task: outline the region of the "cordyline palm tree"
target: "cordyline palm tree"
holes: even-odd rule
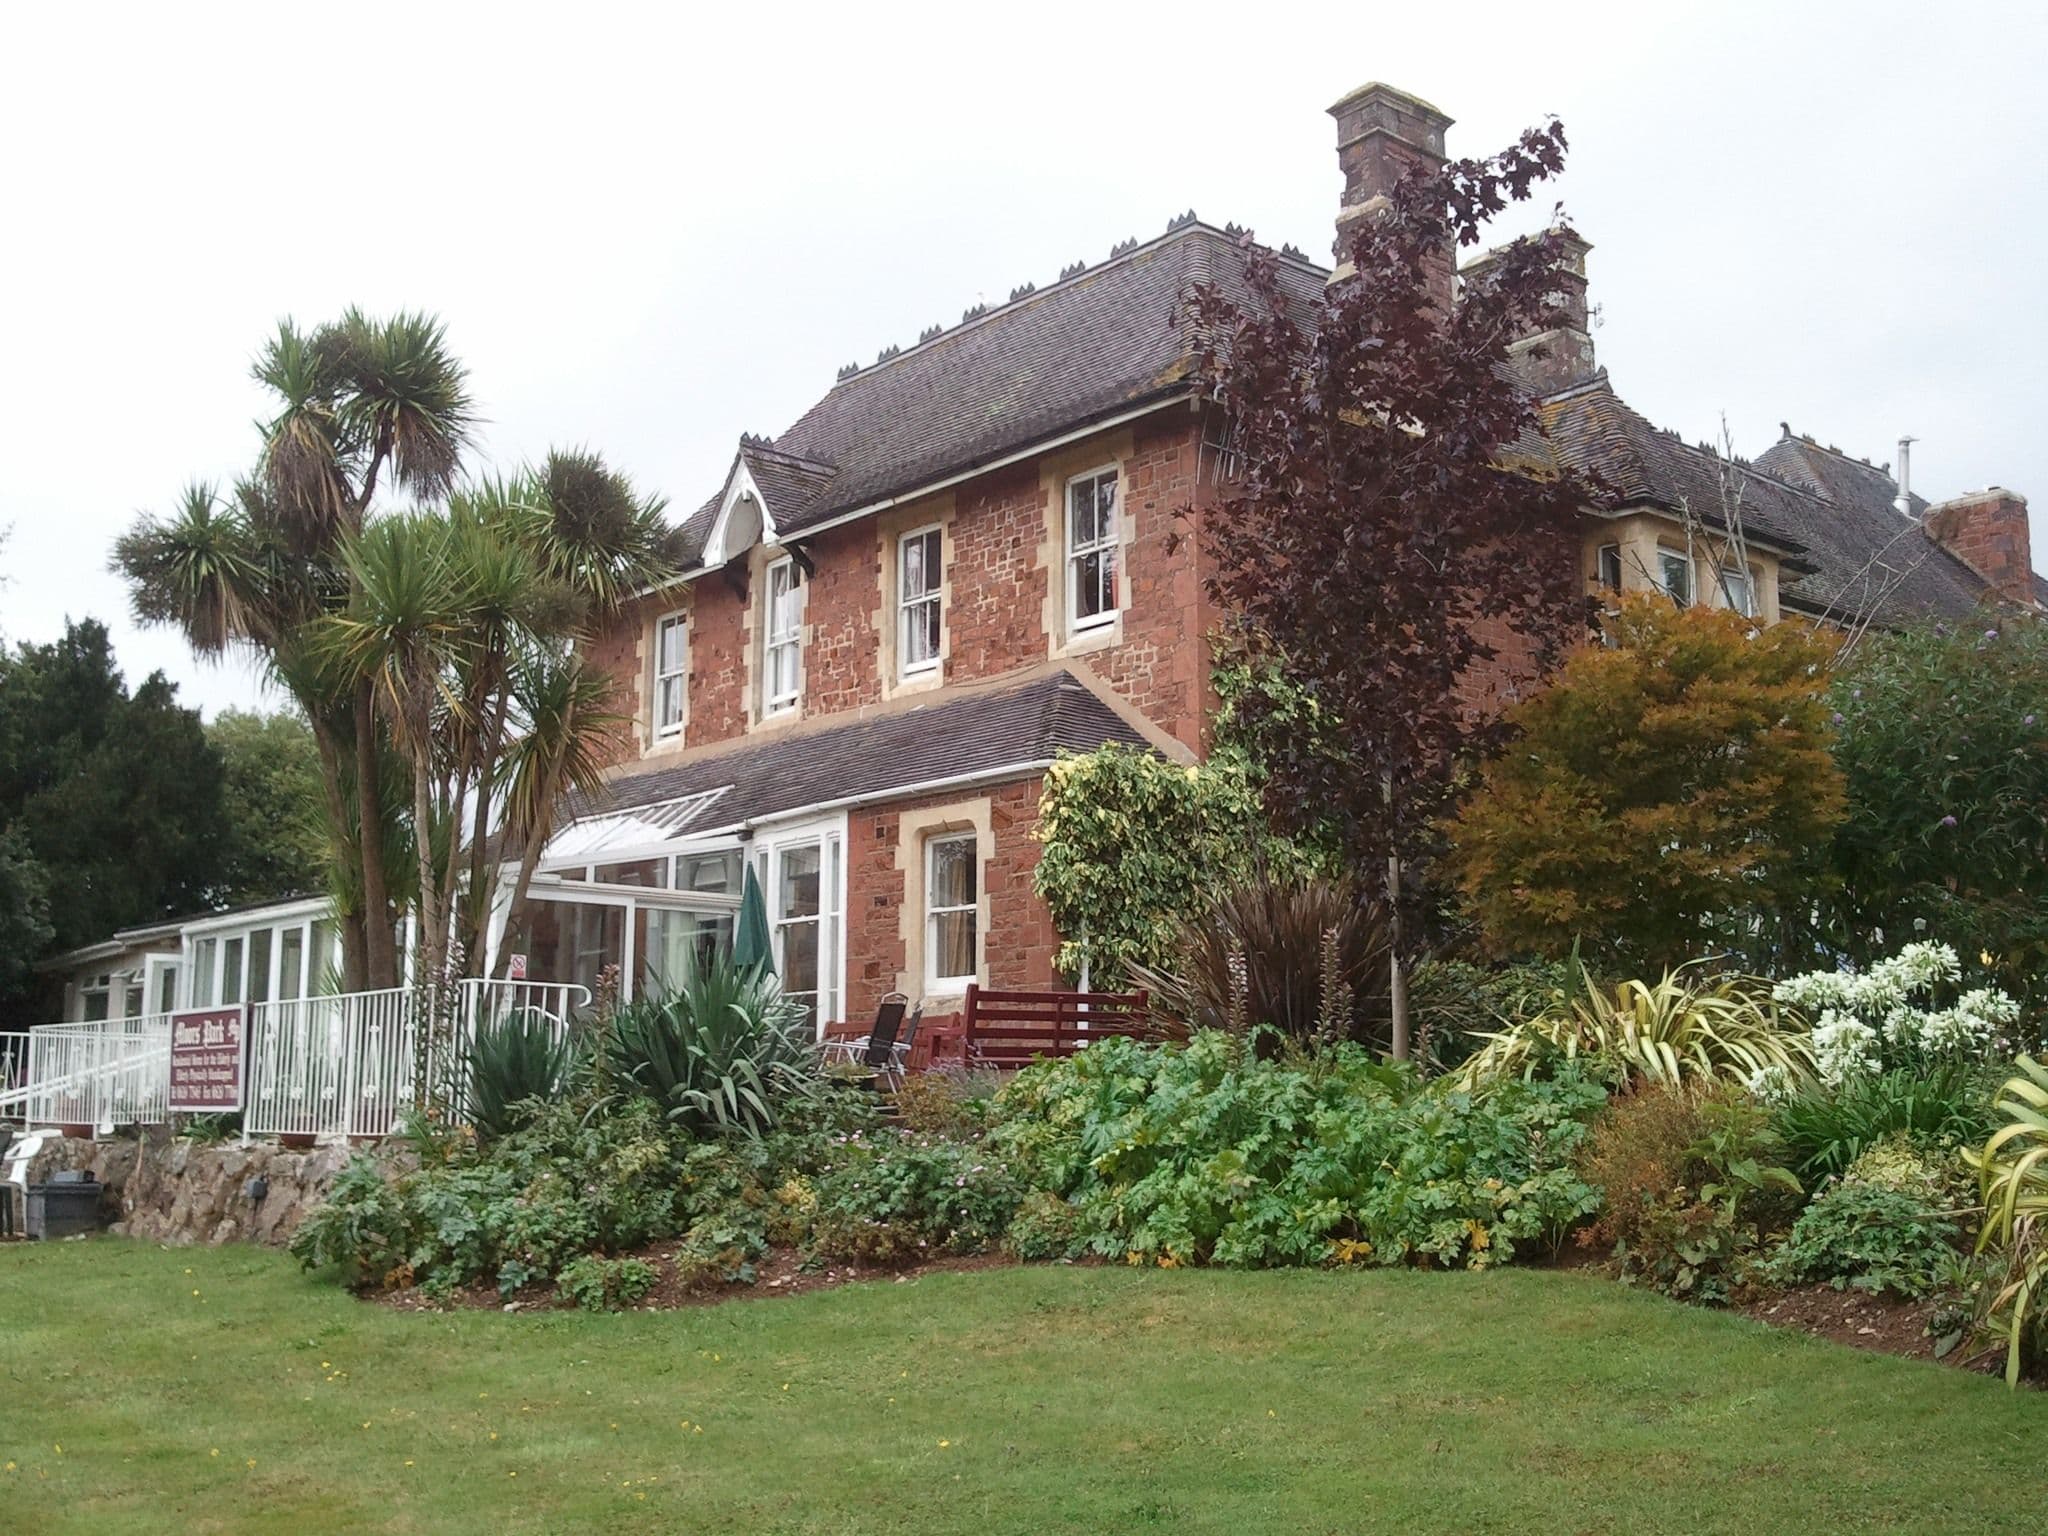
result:
[[[525,916],[533,862],[544,851],[560,798],[574,789],[594,793],[624,721],[612,709],[608,680],[574,655],[574,642],[639,594],[674,578],[682,552],[659,499],[641,496],[589,451],[556,452],[538,469],[457,487],[471,414],[463,371],[446,350],[439,324],[413,314],[375,322],[355,311],[309,335],[283,324],[254,370],[282,404],[264,428],[260,473],[226,500],[201,487],[169,519],[142,518],[118,546],[115,564],[129,576],[139,618],[178,625],[202,654],[246,644],[305,709],[319,746],[349,989],[397,985],[396,915],[409,900],[418,919],[420,979],[438,978],[453,945],[472,975],[480,969],[504,859],[519,856],[514,922]],[[432,509],[376,517],[370,506],[381,485],[410,493]]]
[[[320,746],[324,798],[338,867],[334,885],[359,894],[359,912],[343,914],[345,978],[351,988],[396,985],[395,911],[385,835],[397,808],[386,803],[375,699],[363,680],[336,696],[319,686],[326,669],[309,665],[295,636],[322,616],[348,605],[350,576],[340,556],[345,541],[361,533],[378,490],[387,483],[422,500],[440,499],[455,487],[474,417],[464,368],[448,349],[441,323],[419,313],[374,320],[353,307],[337,321],[308,333],[286,320],[253,365],[254,376],[278,398],[278,411],[263,426],[257,474],[226,503],[197,487],[170,518],[142,517],[116,547],[115,566],[129,577],[139,620],[179,626],[202,655],[240,644],[254,649],[305,710]]]

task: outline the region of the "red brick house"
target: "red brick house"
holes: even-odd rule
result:
[[[743,859],[760,871],[786,983],[827,1019],[866,1018],[890,990],[945,1010],[973,979],[995,987],[1053,986],[1054,932],[1031,890],[1038,785],[1054,756],[1117,740],[1192,762],[1203,750],[1212,626],[1197,543],[1177,513],[1204,507],[1219,474],[1220,425],[1193,399],[1180,297],[1198,279],[1232,284],[1244,266],[1237,235],[1187,214],[1150,241],[1133,241],[853,368],[776,437],[741,436],[723,485],[686,523],[690,568],[591,644],[635,721],[632,752],[615,767],[606,804],[573,806],[542,867],[543,915],[512,943],[539,977],[584,981],[599,962],[626,954],[629,987],[667,975],[736,892]],[[1886,472],[1790,433],[1756,462],[1731,465],[1652,426],[1625,404],[1595,360],[1587,320],[1583,243],[1571,261],[1569,301],[1521,360],[1550,454],[1600,475],[1614,499],[1586,511],[1578,558],[1590,589],[1659,585],[1683,599],[1845,622],[1881,609],[1963,612],[1986,600],[2038,603],[2022,499],[1999,490],[1933,508],[1900,493]],[[1443,156],[1448,117],[1405,93],[1371,84],[1335,106],[1345,184],[1338,221],[1361,214],[1407,165]],[[1328,269],[1287,247],[1280,268],[1304,306],[1331,280]],[[1533,682],[1525,657],[1508,650],[1473,689],[1490,698]],[[700,913],[634,904],[631,890],[705,894]],[[1729,506],[1739,507],[1740,541],[1726,540]]]

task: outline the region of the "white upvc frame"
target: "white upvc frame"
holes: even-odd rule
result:
[[[1659,546],[1658,552],[1658,586],[1681,607],[1690,606],[1698,601],[1698,588],[1695,565],[1691,555],[1685,552]],[[1683,569],[1685,586],[1683,594],[1673,589],[1672,574],[1674,569]]]
[[[979,910],[981,890],[981,857],[979,835],[974,829],[959,831],[938,831],[927,835],[924,841],[924,926],[925,986],[929,993],[947,993],[960,991],[979,978],[982,937]],[[937,860],[940,847],[963,844],[968,848],[971,888],[966,902],[941,904],[937,901]],[[941,949],[938,939],[940,917],[963,915],[969,919],[973,931],[969,971],[957,975],[941,974],[938,962]]]
[[[1624,583],[1624,568],[1622,546],[1618,543],[1606,543],[1597,547],[1595,581],[1602,589],[1617,592],[1621,591]]]
[[[763,582],[761,697],[763,716],[785,713],[797,707],[802,694],[802,580],[792,556],[782,556],[768,565]],[[785,653],[790,657],[788,687],[777,687],[778,656]],[[778,625],[780,605],[788,609],[786,627]],[[786,604],[778,604],[778,582],[783,587],[780,596]]]
[[[650,728],[652,738],[657,741],[680,740],[684,733],[688,708],[688,616],[685,610],[674,610],[655,619],[652,644],[653,680],[650,695]],[[665,706],[664,685],[673,683],[674,711],[671,719]],[[677,638],[673,658],[667,652],[667,639],[672,632]]]
[[[1754,572],[1745,565],[1726,563],[1718,569],[1718,582],[1722,601],[1730,609],[1746,617],[1755,618],[1757,610],[1756,581]],[[1735,590],[1731,590],[1731,583],[1735,584],[1741,594],[1741,600],[1737,601]]]
[[[778,975],[787,983],[786,936],[788,929],[809,919],[783,919],[780,884],[787,856],[794,850],[816,847],[820,858],[819,931],[819,958],[815,1021],[821,1039],[826,1023],[837,1022],[845,999],[847,842],[847,821],[844,814],[789,823],[757,832],[752,858],[765,898]]]
[[[944,534],[941,524],[931,523],[902,533],[896,543],[897,648],[899,680],[930,674],[941,665],[944,632],[943,589]],[[914,620],[922,617],[926,608],[938,613],[938,633],[933,637],[931,655],[913,660],[911,641]],[[913,544],[921,544],[930,539],[923,562],[924,588],[913,594],[908,587],[908,557]]]
[[[1062,527],[1067,628],[1070,635],[1094,630],[1113,623],[1121,611],[1123,592],[1120,545],[1122,513],[1122,492],[1120,466],[1112,463],[1068,477],[1063,488]],[[1078,542],[1075,536],[1075,491],[1080,485],[1097,486],[1106,477],[1111,481],[1112,495],[1106,530],[1100,517],[1099,497],[1095,500],[1096,525],[1091,539]],[[1102,561],[1107,561],[1111,601],[1096,612],[1083,615],[1080,602],[1082,562],[1092,555],[1097,557],[1096,599],[1100,599]]]

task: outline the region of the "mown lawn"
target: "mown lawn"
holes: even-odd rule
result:
[[[100,1239],[0,1253],[0,1527],[33,1532],[833,1532],[1523,1532],[2029,1531],[2048,1529],[2048,1397],[1951,1370],[1862,1354],[1565,1273],[1231,1273],[1035,1268],[940,1276],[666,1314],[404,1315],[358,1302],[299,1275],[286,1257],[244,1248],[181,1251]]]

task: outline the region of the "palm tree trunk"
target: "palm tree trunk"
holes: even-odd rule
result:
[[[510,682],[500,679],[493,715],[484,735],[477,765],[476,799],[470,845],[468,903],[464,934],[466,947],[466,973],[481,975],[491,907],[490,888],[497,882],[489,878],[488,838],[492,801],[495,791],[495,769],[502,752],[510,705]]]
[[[358,825],[358,839],[362,869],[363,915],[368,988],[387,988],[399,985],[387,873],[384,860],[384,819],[378,773],[378,744],[370,685],[366,682],[356,686],[354,704]]]
[[[536,864],[544,849],[551,831],[552,811],[551,807],[536,817],[533,825],[527,829],[504,933],[508,942],[501,946],[493,971],[494,978],[504,980],[509,959],[509,940],[526,916],[531,905],[530,887]]]
[[[343,866],[343,884],[358,890],[362,888],[360,853],[350,825],[342,781],[343,763],[341,751],[326,723],[311,709],[307,711],[318,754],[328,827],[330,859]],[[360,909],[337,914],[342,938],[344,991],[354,992],[368,990],[368,963],[364,914]]]

